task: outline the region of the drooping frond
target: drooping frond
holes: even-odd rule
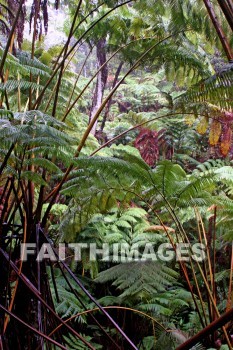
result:
[[[49,77],[51,72],[51,69],[47,66],[45,65],[37,59],[36,58],[32,59],[29,57],[28,53],[18,51],[15,57],[14,55],[13,55],[8,52],[6,61],[5,62],[5,67],[10,70],[10,74],[14,74],[19,73],[22,75],[27,75],[28,77],[30,73],[35,76],[42,76]],[[0,46],[0,58],[1,58],[3,54],[3,50]]]
[[[233,107],[233,98],[232,100],[233,92],[233,71],[232,64],[229,64],[222,72],[212,76],[206,80],[203,80],[195,86],[191,88],[183,95],[178,99],[179,103],[186,105],[190,103],[198,103],[196,102],[205,103],[209,103],[217,106],[224,110],[232,111]]]
[[[23,80],[8,80],[7,82],[3,84],[2,82],[0,85],[0,90],[1,92],[6,91],[13,91],[19,89],[24,90],[33,89],[37,89],[41,90],[42,88],[42,86],[33,82],[31,82]]]
[[[162,293],[159,293],[146,303],[139,304],[139,309],[148,312],[154,316],[158,315],[171,316],[176,314],[187,308],[194,308],[193,300],[190,292],[184,289],[177,289],[166,291]]]
[[[42,178],[40,172],[34,172],[27,168],[34,167],[34,169],[46,169],[52,172],[58,173],[62,172],[57,165],[53,164],[54,157],[67,165],[71,163],[73,155],[72,143],[75,141],[68,134],[58,129],[66,126],[54,118],[37,110],[36,111],[20,112],[12,113],[8,111],[2,110],[3,119],[0,119],[1,126],[0,133],[0,145],[1,151],[0,160],[3,165],[9,148],[13,148],[9,156],[8,162],[2,171],[14,174],[13,167],[16,169],[21,168],[22,159],[24,162],[24,171],[20,171],[22,179],[33,181],[38,184],[42,184],[46,185],[46,182]]]
[[[52,71],[51,70],[48,66],[42,63],[41,61],[36,58],[31,58],[28,53],[22,51],[18,51],[16,56],[21,64],[29,70],[32,69],[31,73],[35,74],[36,75],[45,75],[49,76]],[[33,71],[33,68],[38,70]]]

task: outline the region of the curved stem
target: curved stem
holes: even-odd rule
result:
[[[149,315],[139,310],[133,308],[120,306],[105,306],[107,307],[103,307],[103,309],[119,309],[126,310],[139,314],[148,318],[158,325],[163,331],[167,332],[166,328],[159,322],[156,319]],[[83,311],[71,316],[71,317],[66,320],[65,319],[65,323],[69,322],[79,316],[86,315],[86,314],[98,311],[100,311],[99,308],[93,308],[95,309],[91,309]],[[55,332],[63,326],[63,324],[59,324],[48,336],[49,336],[53,335]]]

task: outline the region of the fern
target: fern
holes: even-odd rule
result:
[[[168,287],[175,283],[176,279],[178,275],[175,271],[169,268],[158,262],[151,262],[147,261],[143,262],[123,263],[101,272],[95,281],[99,283],[104,283],[112,281],[114,282],[111,284],[121,291],[120,298],[124,299],[129,297],[138,299],[145,298],[152,294],[163,291]]]
[[[18,51],[16,56],[21,64],[29,69],[29,71],[31,67],[33,69],[29,72],[33,73],[33,75],[45,75],[49,76],[49,75],[52,71],[48,66],[44,64],[36,58],[31,58],[28,53],[22,51]],[[35,69],[34,71],[32,70]]]
[[[70,290],[70,288],[59,270],[55,269],[54,271],[56,283],[56,291],[60,300],[57,300],[55,290],[49,270],[48,271],[50,282],[52,296],[54,301],[56,310],[62,318],[67,318],[77,314],[84,310],[82,304],[74,294]],[[83,302],[85,298],[83,294],[76,290],[77,287],[73,281],[67,276],[69,282],[76,291],[82,300]],[[73,319],[81,323],[86,323],[86,318],[82,315],[77,317]]]
[[[194,309],[194,305],[191,293],[183,289],[178,288],[173,290],[169,290],[162,293],[158,293],[150,300],[146,304],[142,302],[139,306],[139,309],[151,313],[156,317],[156,315],[169,317],[174,316],[177,314],[179,315],[183,311],[189,309],[189,308]]]
[[[17,120],[21,121],[21,123],[25,122],[30,123],[41,123],[47,125],[51,125],[59,127],[65,127],[65,124],[56,119],[49,115],[40,111],[41,110],[29,110],[31,111],[21,112],[15,112],[14,114],[14,118]]]
[[[42,88],[42,86],[38,84],[32,82],[21,80],[8,80],[7,82],[3,84],[2,82],[0,85],[0,90],[1,92],[8,91],[13,91],[19,89],[23,90],[32,89],[37,89],[41,90]]]
[[[220,73],[215,75],[210,78],[206,80],[202,81],[194,87],[190,89],[187,93],[183,95],[180,99],[184,101],[184,103],[195,102],[205,102],[207,101],[215,106],[218,102],[220,109],[232,110],[233,107],[231,98],[233,90],[233,70],[230,64],[227,68]]]
[[[33,165],[38,169],[46,169],[52,172],[61,173],[59,167],[52,163],[52,158],[56,155],[57,160],[69,165],[71,163],[73,151],[71,144],[73,143],[73,139],[64,132],[58,130],[58,126],[64,128],[64,124],[51,117],[50,116],[39,111],[31,111],[23,113],[7,113],[1,121],[2,127],[0,130],[0,146],[2,150],[0,160],[2,163],[8,152],[4,152],[14,144],[13,152],[9,155],[9,164],[3,169],[4,173],[8,173],[15,174],[17,169],[21,167],[22,159],[24,162],[24,168],[21,172],[21,178],[29,181],[33,181],[38,185],[47,185],[46,181],[41,177],[40,171],[36,172],[25,169],[25,167]]]
[[[66,239],[74,239],[75,235],[85,227],[92,214],[110,209],[119,199],[122,202],[134,199],[139,195],[141,199],[153,206],[156,210],[163,209],[163,213],[170,213],[171,206],[176,211],[178,216],[180,209],[194,206],[205,207],[212,205],[213,201],[212,194],[216,187],[218,176],[214,173],[210,178],[209,174],[194,174],[187,175],[180,166],[169,161],[160,162],[154,170],[150,170],[147,165],[137,158],[132,157],[132,162],[125,161],[124,158],[129,156],[121,152],[121,159],[105,157],[83,158],[76,161],[79,169],[72,172],[71,177],[64,186],[62,193],[68,195],[76,195],[77,209],[73,208],[67,218],[68,227],[65,230],[69,236],[70,227],[74,227],[73,233],[70,237],[66,235]],[[127,229],[131,223],[123,216],[118,223],[114,223],[115,227],[120,227]],[[127,178],[122,178],[121,174],[128,174]],[[214,203],[219,203],[217,196]],[[64,223],[61,228],[64,230]],[[117,235],[119,230],[116,230]],[[82,190],[80,194],[80,187]]]
[[[6,68],[10,69],[11,74],[15,74],[19,73],[22,75],[30,76],[28,75],[31,73],[36,76],[40,76],[49,77],[51,72],[51,70],[47,66],[42,64],[37,58],[31,59],[28,54],[24,52],[18,51],[16,56],[14,56],[8,52],[7,57],[5,64]],[[0,46],[0,58],[3,54],[3,50]]]
[[[67,349],[72,350],[76,350],[74,349],[81,350],[86,350],[89,348],[86,346],[77,338],[76,338],[71,334],[67,335],[69,336],[63,336],[64,339],[66,343]],[[84,338],[84,339],[93,345],[96,350],[104,348],[100,345],[92,342],[92,337],[88,336],[85,336],[81,334]]]

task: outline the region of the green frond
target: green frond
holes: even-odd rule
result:
[[[123,263],[101,272],[99,274],[95,281],[98,283],[114,282],[111,284],[121,291],[120,298],[126,298],[130,296],[138,299],[145,298],[149,295],[157,293],[163,291],[168,287],[175,283],[178,275],[175,271],[157,261],[153,262],[148,261],[142,262],[135,262],[129,263]]]
[[[221,173],[221,168],[225,166],[226,164],[227,166],[226,161],[219,159],[209,159],[210,160],[206,161],[205,162],[200,164],[194,169],[193,174],[195,176],[205,176],[208,174],[210,175],[214,173],[219,169]]]
[[[36,184],[39,185],[47,186],[47,182],[42,178],[42,176],[37,173],[36,173],[32,171],[25,171],[21,173],[21,179],[28,180],[26,181],[31,181]]]
[[[52,296],[54,301],[56,310],[62,318],[66,318],[79,313],[81,311],[83,311],[83,306],[75,295],[71,292],[68,284],[63,276],[59,270],[55,268],[54,271],[56,283],[57,290],[59,298],[59,302],[57,299],[51,275],[51,273],[48,269],[47,272],[48,273]],[[86,319],[85,316],[77,316],[74,320],[82,323],[86,323]],[[69,282],[76,291],[77,286],[67,275]],[[81,298],[85,299],[85,296],[79,291],[77,291]]]
[[[0,115],[1,117],[12,118],[14,117],[14,115],[12,111],[4,109],[0,109]],[[1,124],[3,121],[4,123],[4,119],[2,120],[0,119]]]
[[[19,73],[21,76],[25,77],[29,77],[30,74],[35,75],[33,76],[49,77],[51,73],[51,69],[47,66],[45,65],[37,59],[36,58],[32,59],[29,57],[28,53],[20,51],[18,51],[16,55],[17,56],[14,56],[8,52],[7,57],[5,64],[5,69],[9,69],[11,76],[15,76]],[[0,49],[0,57],[1,57],[3,53],[3,49],[1,47]]]
[[[177,48],[176,46],[169,45],[165,45],[161,53],[163,59],[165,64],[165,69],[168,79],[171,75],[171,69],[173,73],[172,76],[181,86],[184,84],[185,78],[183,77],[188,76],[193,72],[193,81],[197,81],[197,77],[206,77],[210,75],[207,65],[203,65],[204,57],[200,58],[201,54],[198,58],[198,54],[197,50],[195,53],[188,47],[181,47]],[[179,80],[179,74],[180,72],[183,78]],[[183,79],[183,84],[181,83]]]
[[[233,108],[233,102],[232,98],[233,92],[233,69],[231,64],[227,68],[220,73],[212,76],[206,80],[203,80],[196,85],[197,86],[192,87],[178,99],[178,103],[185,106],[190,103],[196,102],[205,103],[207,102],[213,105],[220,107],[221,109],[231,111]]]
[[[140,167],[136,164],[132,164],[124,160],[111,157],[103,157],[83,158],[79,157],[75,162],[76,167],[77,166],[79,170],[71,173],[72,179],[67,181],[64,187],[64,191],[67,192],[68,188],[72,189],[72,191],[80,186],[80,182],[82,182],[82,188],[86,188],[90,193],[95,187],[97,191],[105,188],[114,190],[115,189],[121,189],[124,191],[131,191],[138,186],[140,186],[140,182],[145,184],[150,182],[150,177],[148,171]],[[123,176],[127,173],[127,177]],[[84,173],[85,168],[85,175]]]
[[[60,173],[61,171],[59,167],[51,161],[47,159],[41,158],[36,158],[34,157],[27,160],[25,160],[24,164],[27,165],[32,165],[40,167],[44,169],[46,169],[51,173]]]
[[[186,174],[182,167],[167,160],[163,161],[162,161],[158,164],[153,172],[153,175],[152,180],[155,188],[156,188],[165,196],[170,195],[178,183],[183,182],[186,178]]]
[[[215,279],[217,283],[221,282],[225,280],[229,280],[230,272],[229,268],[228,270],[224,270],[216,273],[215,275]]]
[[[123,217],[127,216],[135,218],[140,218],[138,219],[144,218],[147,214],[147,213],[144,209],[135,207],[133,208],[128,208],[126,214],[124,215],[123,213]]]
[[[22,112],[15,112],[14,114],[14,118],[22,123],[24,122],[27,123],[39,123],[47,125],[51,125],[63,128],[66,126],[65,124],[49,115],[39,110],[28,110],[30,111]]]
[[[49,76],[52,71],[48,66],[44,64],[36,58],[31,58],[28,53],[22,51],[18,51],[16,56],[21,64],[24,66],[26,66],[28,70],[32,73],[36,75],[41,75]]]
[[[5,63],[5,67],[6,69],[10,69],[11,73],[12,74],[16,74],[19,72],[22,74],[27,74],[27,69],[22,65],[21,65],[19,61],[15,56],[8,52],[7,55],[7,57]],[[2,58],[4,50],[1,46],[0,49],[0,58]]]
[[[180,313],[184,310],[191,307],[193,310],[194,305],[191,293],[183,289],[177,288],[177,289],[166,291],[162,293],[159,293],[153,296],[153,298],[146,303],[139,304],[139,309],[143,311],[149,312],[156,317],[157,315],[162,316],[171,316]]]
[[[156,342],[154,349],[156,350],[160,350],[162,348],[165,350],[175,349],[179,343],[176,338],[175,335],[175,329],[174,332],[163,332],[159,337]],[[188,339],[181,333],[179,338],[183,337],[182,338],[181,343]],[[177,329],[177,333],[179,332]]]
[[[228,165],[224,166],[223,166],[215,170],[214,172],[219,180],[225,183],[233,184],[233,170],[232,166]]]
[[[24,80],[13,80],[9,79],[4,83],[0,83],[0,92],[9,91],[11,92],[18,89],[22,90],[35,89],[43,90],[41,89],[44,87],[36,83]]]
[[[206,201],[209,201],[209,203],[213,203],[213,198],[211,195],[216,186],[216,180],[213,175],[213,177],[208,176],[197,178],[190,176],[190,180],[191,180],[189,183],[187,182],[181,185],[176,193],[177,199],[177,205],[181,204],[181,202],[185,203],[193,206],[197,205],[196,200],[201,200],[202,198],[203,202],[202,205],[208,205]],[[200,202],[199,205],[201,204]]]

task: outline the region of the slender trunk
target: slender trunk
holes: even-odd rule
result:
[[[108,102],[105,113],[105,115],[104,115],[100,130],[103,131],[103,130],[105,126],[106,121],[109,115],[110,110],[112,103],[112,97],[111,97]],[[112,86],[112,90],[116,86],[120,73],[124,63],[125,62],[121,61],[117,69]]]
[[[94,117],[96,113],[99,109],[102,103],[106,84],[107,81],[108,71],[107,65],[105,65],[98,74],[97,79],[97,81],[94,94],[90,115],[89,122],[91,122]],[[99,69],[106,61],[106,40],[107,39],[103,38],[98,41],[96,48],[97,48],[97,69]],[[95,135],[96,131],[97,123],[97,121],[96,121],[91,131],[91,134]]]
[[[208,12],[212,22],[215,28],[219,38],[222,44],[224,50],[229,61],[233,60],[233,53],[228,41],[215,13],[213,6],[210,0],[203,0]]]

